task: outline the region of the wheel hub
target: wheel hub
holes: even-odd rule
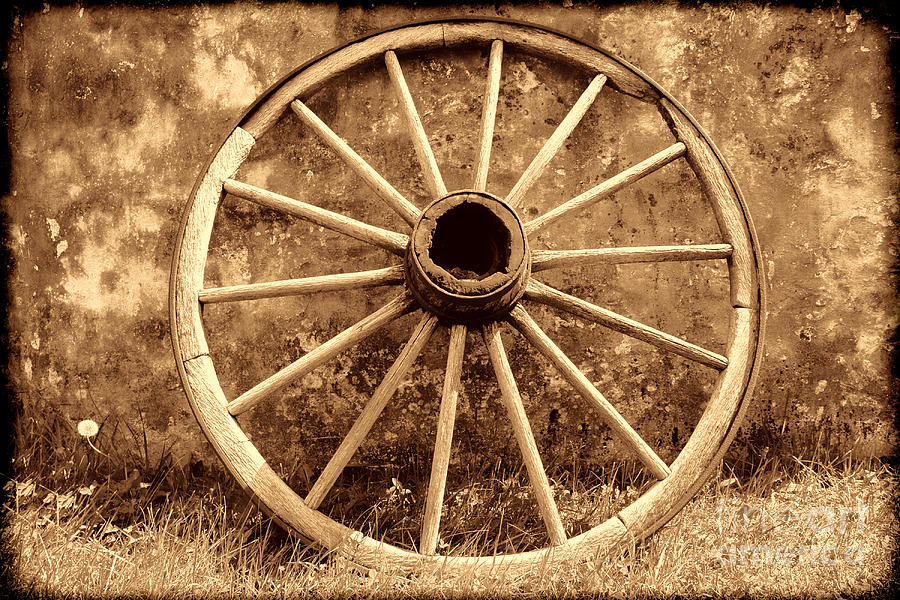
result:
[[[425,209],[415,226],[407,252],[406,263],[408,285],[413,294],[425,308],[453,321],[462,322],[484,321],[508,311],[522,295],[530,270],[530,255],[522,224],[515,212],[499,198],[485,192],[456,191],[434,202]]]

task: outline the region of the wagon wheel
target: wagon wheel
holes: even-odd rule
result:
[[[289,527],[329,548],[340,548],[368,565],[386,562],[409,568],[483,569],[553,565],[590,558],[651,535],[686,504],[720,460],[733,437],[747,401],[760,357],[764,308],[760,254],[746,207],[721,156],[690,115],[662,89],[627,63],[589,45],[545,29],[507,21],[478,19],[413,24],[372,35],[331,51],[302,66],[260,98],[242,118],[200,176],[187,207],[174,256],[170,298],[173,340],[178,368],[191,406],[206,436],[230,472],[261,506]],[[545,549],[494,556],[441,556],[436,549],[462,363],[480,337],[486,347],[550,542]],[[370,538],[316,510],[437,328],[449,327],[450,337],[424,521],[418,546],[406,549]],[[657,481],[633,503],[594,528],[567,539],[499,331],[504,323],[512,326],[557,369]],[[408,341],[304,499],[274,472],[235,419],[398,317],[415,310],[421,316]],[[663,461],[528,313],[536,304],[604,326],[719,372],[706,407],[687,444],[670,466]],[[226,398],[214,368],[203,327],[202,307],[214,303],[396,285],[396,298],[237,397]],[[726,351],[721,355],[541,283],[540,271],[583,264],[726,260],[730,284],[730,329]],[[207,254],[216,210],[225,193],[293,216],[396,254],[396,263],[380,269],[217,288],[203,285]],[[687,161],[712,209],[721,235],[721,243],[567,250],[531,250],[531,242],[550,226],[677,159]],[[520,211],[534,183],[604,87],[656,106],[674,136],[658,152],[543,214],[524,220]],[[471,189],[447,191],[396,54],[443,47],[490,47],[477,157]],[[233,179],[256,141],[280,119],[299,118],[409,226],[402,232],[382,228]],[[303,102],[333,77],[364,63],[384,60],[400,103],[432,201],[422,208],[404,197]],[[486,189],[504,50],[508,48],[570,65],[593,74],[590,83],[504,198]],[[477,234],[458,242],[464,228],[477,228]]]

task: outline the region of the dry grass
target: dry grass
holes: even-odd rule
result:
[[[615,559],[527,577],[420,574],[414,575],[362,567],[302,544],[262,517],[232,483],[216,474],[206,475],[172,467],[164,456],[154,462],[143,450],[127,458],[102,444],[103,435],[95,437],[97,451],[75,437],[72,428],[61,422],[17,432],[33,442],[18,451],[15,476],[6,483],[3,543],[10,588],[19,596],[90,597],[347,597],[527,597],[600,595],[617,597],[674,596],[832,597],[889,594],[897,548],[896,473],[884,465],[846,461],[764,462],[750,476],[738,477],[731,471],[719,475],[659,534]],[[499,506],[508,522],[525,523],[534,517],[516,478],[497,476],[493,487],[481,482],[455,492],[460,504],[449,512],[444,528],[461,533],[472,526],[466,503],[497,505],[486,502],[500,489],[504,493]],[[558,500],[568,524],[599,519],[638,493],[619,477],[607,484],[588,488],[575,484],[566,495],[559,489]],[[372,520],[411,526],[400,516],[410,501],[397,481],[364,514]],[[471,549],[490,554],[498,541],[486,533],[469,537]]]

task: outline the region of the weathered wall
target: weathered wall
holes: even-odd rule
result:
[[[137,423],[141,413],[153,445],[172,444],[179,456],[209,453],[177,381],[168,332],[167,281],[180,213],[200,168],[246,106],[291,68],[327,48],[393,24],[456,14],[498,15],[547,25],[606,47],[644,70],[692,111],[726,156],[745,194],[764,249],[770,285],[766,358],[742,437],[761,446],[787,442],[800,454],[812,454],[816,443],[869,455],[888,453],[892,446],[890,340],[899,320],[895,293],[897,160],[887,28],[877,21],[839,8],[742,7],[651,5],[592,7],[540,6],[360,10],[324,5],[244,5],[161,9],[56,7],[17,18],[9,44],[11,189],[3,204],[9,218],[11,375],[26,412],[53,404],[72,419]],[[661,454],[671,460],[700,410],[712,376],[584,324],[538,311],[543,322]],[[263,319],[236,305],[208,312],[211,341],[226,392],[237,393],[378,306],[389,291],[265,305]],[[393,358],[393,349],[408,336],[409,324],[392,328],[304,380],[305,396],[295,390],[245,422],[273,456],[284,456],[303,439],[315,463],[346,427]],[[348,257],[356,269],[383,266],[385,256],[316,235],[314,229],[229,200],[212,243],[209,280],[223,284],[323,273],[333,255]],[[519,58],[505,71],[495,168],[491,184],[506,191],[578,94],[582,82],[533,59]],[[704,213],[695,188],[674,199],[674,183],[687,177],[675,167],[617,200],[598,222],[583,218],[557,231],[559,246],[709,240],[711,221],[692,221],[684,215]],[[426,105],[422,115],[451,188],[466,186],[474,154],[470,144],[452,144],[475,134],[486,53],[481,48],[457,60],[441,55],[408,68],[409,80]],[[395,186],[421,199],[422,182],[383,72],[343,79],[309,104],[380,169],[399,165]],[[611,307],[717,349],[722,306],[701,306],[704,296],[722,291],[722,273],[712,266],[693,266],[684,285],[683,272],[596,270],[594,276],[617,285]],[[287,123],[260,149],[242,175],[284,192],[309,184],[309,197],[387,225],[341,165],[301,127]],[[578,134],[541,184],[542,211],[553,205],[553,188],[579,190],[663,147],[650,139],[663,127],[624,99],[586,117],[592,127],[608,127],[599,148]],[[513,358],[522,358],[523,392],[544,452],[563,462],[574,452],[589,460],[603,459],[596,426],[570,399],[568,389],[510,335]],[[361,456],[382,460],[431,439],[443,355],[440,347],[426,353],[414,372],[420,382],[403,390],[382,421],[400,426],[400,435],[381,425]],[[468,368],[458,437],[472,453],[509,442],[489,374],[479,339],[469,337],[476,354]],[[442,93],[471,89],[469,102],[441,104]],[[575,275],[553,275],[561,286],[578,285]],[[650,295],[635,273],[656,278]],[[646,231],[630,224],[658,218]]]

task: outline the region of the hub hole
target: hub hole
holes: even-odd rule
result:
[[[507,269],[510,256],[510,232],[502,220],[485,206],[474,203],[464,203],[450,209],[436,219],[429,257],[434,263],[460,279],[472,279],[481,280],[493,274]]]

